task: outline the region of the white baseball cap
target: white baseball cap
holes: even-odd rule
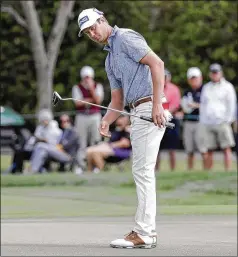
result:
[[[82,79],[85,77],[89,77],[94,78],[95,75],[94,70],[92,67],[88,66],[84,66],[80,71],[80,75]]]
[[[45,120],[49,121],[53,120],[53,116],[52,112],[48,109],[41,109],[38,114],[38,119],[40,123],[44,121]]]
[[[95,8],[88,8],[90,9],[86,9],[81,12],[78,17],[78,23],[80,30],[79,34],[78,35],[80,38],[82,35],[82,31],[87,28],[93,25],[99,18],[103,17],[103,15],[104,13],[100,11]]]
[[[189,79],[193,77],[198,77],[202,76],[202,73],[200,69],[196,67],[192,67],[188,69],[187,72],[187,78]]]

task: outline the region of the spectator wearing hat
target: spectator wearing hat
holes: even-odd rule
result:
[[[197,149],[200,153],[202,153],[203,163],[203,168],[207,170],[207,156],[206,151],[202,149],[203,144],[200,143],[198,136],[198,132],[200,100],[202,90],[203,86],[203,79],[201,70],[197,67],[190,67],[187,71],[187,81],[191,89],[186,90],[182,98],[181,105],[184,114],[183,119],[183,141],[184,147],[188,157],[187,160],[187,165],[189,170],[193,169],[194,165],[194,154]]]
[[[176,164],[176,149],[178,149],[179,145],[179,123],[178,119],[175,118],[176,113],[178,110],[180,106],[181,96],[180,90],[178,86],[171,82],[171,77],[172,79],[171,73],[169,70],[165,69],[165,77],[164,94],[169,105],[169,109],[170,113],[175,117],[171,121],[175,124],[175,128],[173,130],[169,129],[166,130],[163,138],[162,139],[160,148],[161,150],[166,149],[169,153],[170,169],[174,171]],[[159,167],[160,157],[158,152],[156,165],[155,169],[159,171]]]
[[[14,173],[23,171],[23,164],[24,160],[29,160],[34,149],[37,143],[42,142],[46,143],[48,145],[56,145],[58,142],[62,134],[62,130],[59,128],[57,120],[53,120],[53,115],[51,111],[47,109],[42,109],[38,114],[38,121],[39,123],[36,128],[33,135],[18,149],[15,149],[15,150],[13,158],[12,168],[11,172]]]
[[[101,118],[101,111],[99,107],[92,106],[75,100],[75,105],[77,112],[75,120],[75,126],[78,132],[80,143],[80,149],[78,155],[78,162],[80,170],[85,168],[85,151],[88,146],[94,145],[100,141],[101,141],[101,137],[98,128],[100,124]],[[104,98],[104,90],[102,84],[98,83],[94,80],[95,73],[92,67],[88,66],[84,66],[80,72],[81,80],[78,85],[75,85],[72,90],[72,96],[73,98],[100,105]]]
[[[218,147],[222,149],[224,154],[224,166],[227,171],[231,168],[232,160],[232,154],[231,147],[235,146],[235,142],[233,133],[231,125],[236,119],[236,106],[237,102],[235,90],[233,85],[224,78],[222,68],[220,64],[215,63],[210,66],[210,70],[209,74],[211,81],[205,84],[201,95],[200,112],[200,123],[199,136],[200,140],[204,143],[204,148],[208,153],[209,168],[212,168],[213,164],[213,151],[217,149]]]

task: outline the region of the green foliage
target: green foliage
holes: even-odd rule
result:
[[[59,91],[62,95],[70,97],[73,84],[78,82],[80,68],[84,65],[91,65],[96,71],[96,79],[104,84],[106,93],[106,98],[103,104],[108,104],[110,96],[109,85],[104,68],[104,61],[107,53],[98,45],[85,38],[77,38],[78,30],[77,20],[79,12],[85,8],[95,7],[104,11],[105,15],[112,26],[116,25],[133,29],[137,31],[143,35],[152,49],[164,60],[166,66],[172,73],[173,81],[179,85],[182,91],[187,87],[186,78],[186,71],[191,66],[199,66],[204,76],[204,82],[208,81],[208,66],[213,62],[221,63],[224,67],[224,72],[227,79],[237,86],[238,80],[236,75],[237,67],[237,2],[227,1],[108,1],[98,0],[96,1],[77,1],[74,8],[74,16],[70,21],[60,51],[54,76],[54,89]],[[1,13],[1,93],[1,103],[10,105],[16,110],[23,113],[34,113],[37,101],[36,90],[36,77],[30,45],[30,41],[27,30],[23,29],[8,13]],[[59,3],[58,1],[35,1],[43,31],[44,39],[48,39]],[[73,108],[73,103],[66,102],[55,109],[56,111],[69,110]],[[14,8],[22,15],[20,5],[13,1]]]

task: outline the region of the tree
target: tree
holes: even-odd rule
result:
[[[217,62],[223,65],[225,77],[238,88],[237,63],[237,10],[238,4],[234,1],[118,1],[104,1],[100,0],[84,1],[75,1],[74,12],[68,23],[68,27],[64,35],[57,58],[57,64],[54,71],[54,89],[59,92],[62,96],[71,97],[73,85],[77,84],[80,79],[79,71],[85,65],[90,65],[95,69],[96,79],[104,85],[105,95],[103,105],[107,105],[110,101],[110,89],[104,66],[105,59],[107,52],[102,50],[103,46],[99,45],[84,37],[78,38],[79,27],[77,22],[78,14],[84,9],[94,7],[104,12],[107,19],[112,26],[116,25],[122,28],[131,28],[142,34],[146,39],[149,45],[164,61],[167,68],[171,71],[173,81],[180,86],[182,92],[187,88],[186,73],[187,69],[192,66],[198,66],[203,73],[204,83],[208,81],[208,68],[210,63]],[[11,106],[17,111],[23,113],[35,113],[39,98],[47,98],[39,94],[38,98],[35,92],[37,87],[35,79],[37,75],[34,68],[34,60],[30,47],[31,41],[28,30],[23,27],[27,20],[17,18],[21,26],[12,18],[13,14],[1,13],[1,75],[0,79],[1,89],[0,100],[2,104]],[[44,42],[48,42],[50,37],[55,16],[59,9],[61,1],[34,0],[35,5],[41,26]],[[26,16],[19,1],[5,1],[15,9],[21,18]],[[73,102],[68,101],[56,107],[54,111],[68,111],[74,108]],[[46,93],[49,100],[51,93]]]
[[[60,1],[55,20],[49,37],[46,43],[44,41],[42,28],[40,24],[38,14],[36,10],[34,1],[22,1],[20,2],[25,18],[25,19],[11,6],[1,6],[1,11],[6,12],[13,16],[17,22],[19,24],[23,27],[28,30],[29,35],[31,42],[31,48],[33,55],[36,73],[37,87],[37,92],[39,103],[39,109],[46,108],[51,109],[51,102],[54,74],[57,59],[62,41],[67,27],[68,21],[71,15],[74,5],[75,1]]]

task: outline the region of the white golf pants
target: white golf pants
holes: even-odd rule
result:
[[[160,128],[154,125],[154,123],[142,120],[138,118],[131,117],[131,133],[132,155],[132,168],[133,176],[135,181],[138,201],[137,211],[135,217],[135,226],[133,230],[138,233],[142,235],[148,236],[154,234],[156,229],[156,191],[155,168],[156,161],[161,141],[165,131],[165,128]],[[141,104],[137,107],[131,110],[131,114],[141,115],[151,117],[152,109],[152,102],[147,102]]]

